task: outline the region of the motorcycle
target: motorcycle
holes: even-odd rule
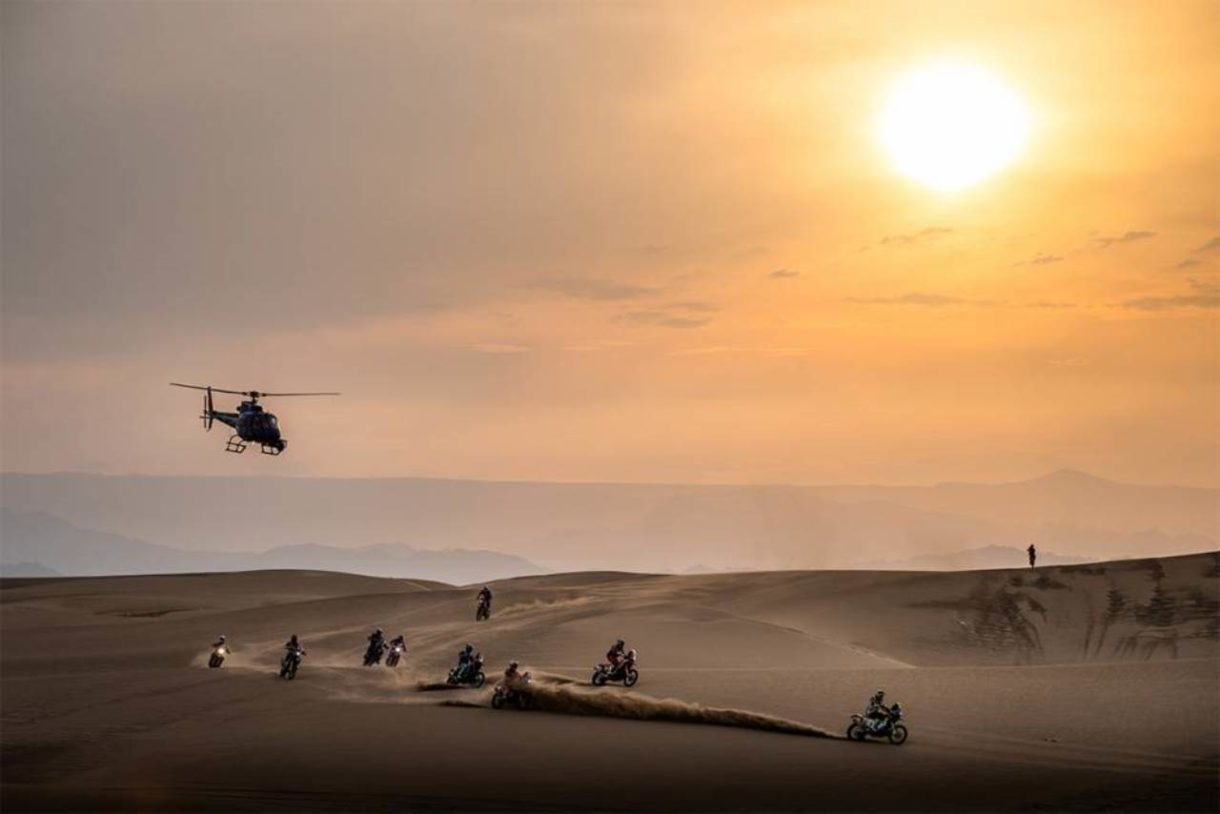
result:
[[[483,659],[481,654],[476,654],[467,665],[455,667],[450,670],[446,682],[451,685],[467,685],[477,688],[482,687],[485,682],[485,675],[483,671]]]
[[[506,683],[500,683],[495,688],[491,702],[493,708],[500,709],[513,704],[520,710],[527,710],[531,704],[531,695],[524,690],[524,686],[529,684],[531,677],[531,673],[525,673],[521,677],[516,687],[511,687]]]
[[[366,651],[363,660],[363,666],[372,666],[380,663],[383,655],[388,648],[388,644],[383,641],[380,641],[375,643],[371,643]]]
[[[405,647],[401,645],[394,645],[390,649],[385,658],[385,666],[391,668],[396,667],[399,663],[401,657],[405,652]]]
[[[484,600],[480,600],[476,610],[476,621],[482,621],[490,619],[490,601]]]
[[[305,654],[304,649],[294,649],[288,651],[282,660],[279,673],[280,677],[286,680],[293,680],[298,672],[302,658]]]
[[[611,681],[616,682],[621,681],[627,688],[635,685],[640,677],[636,667],[637,651],[633,649],[628,652],[619,665],[615,666],[605,663],[599,664],[595,667],[591,682],[594,686],[602,686]]]
[[[220,668],[229,652],[225,646],[222,645],[215,648],[210,657],[208,664],[209,668]]]
[[[847,737],[852,740],[863,741],[869,738],[887,738],[891,744],[900,745],[906,741],[908,736],[907,727],[901,722],[903,713],[899,703],[894,703],[890,708],[888,716],[883,719],[870,718],[865,715],[855,714],[851,716],[852,721],[847,730]]]

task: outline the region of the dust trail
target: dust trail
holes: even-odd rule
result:
[[[423,692],[441,691],[465,689],[472,689],[472,685],[459,685],[451,684],[446,681],[439,681],[433,682],[419,681],[415,686],[416,691]]]
[[[675,699],[660,699],[632,692],[583,688],[571,683],[549,683],[544,681],[531,684],[525,691],[529,694],[532,708],[551,713],[737,727],[810,737],[835,738],[839,736],[805,723],[745,710],[711,707]],[[448,706],[479,706],[471,702],[447,702]]]

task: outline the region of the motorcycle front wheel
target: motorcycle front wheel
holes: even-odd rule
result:
[[[480,671],[474,675],[473,685],[475,688],[479,688],[483,686],[485,682],[485,674],[481,671]]]
[[[626,672],[624,676],[624,685],[627,687],[631,687],[635,685],[639,678],[638,671],[633,669]]]
[[[859,741],[863,741],[866,736],[866,732],[863,726],[857,722],[853,722],[847,729],[847,735],[848,739]]]
[[[905,726],[897,723],[891,730],[889,734],[889,739],[892,744],[897,745],[901,745],[907,740],[908,732]]]

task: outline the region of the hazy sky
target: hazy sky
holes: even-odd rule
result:
[[[1220,485],[1220,48],[1220,3],[898,3],[604,4],[2,3],[3,467],[8,470],[242,474],[418,475],[523,479],[730,482],[928,481],[1021,478],[1066,465],[1125,480]],[[887,88],[907,71],[943,58],[978,65],[1001,79],[1028,104],[1033,128],[1024,154],[1005,171],[961,193],[934,193],[898,176],[877,147],[874,124]],[[281,459],[223,454],[224,428],[201,432],[196,394],[166,387],[170,379],[246,389],[342,389],[342,399],[274,401],[290,447]]]

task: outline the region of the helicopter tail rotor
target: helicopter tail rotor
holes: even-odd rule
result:
[[[206,389],[204,396],[204,401],[203,412],[201,416],[206,431],[210,431],[212,427],[214,418],[214,414],[212,393],[212,389],[209,385]]]

